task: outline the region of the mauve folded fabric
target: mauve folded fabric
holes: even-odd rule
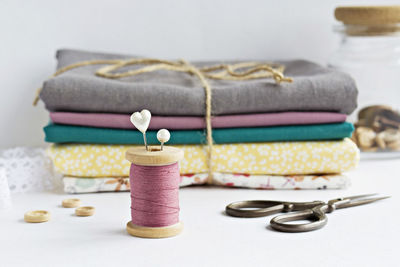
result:
[[[346,115],[341,113],[321,112],[283,112],[281,113],[274,113],[252,114],[240,115],[218,116],[212,118],[212,127],[217,128],[259,127],[266,126],[291,125],[337,123],[346,121]],[[130,115],[126,114],[96,113],[83,113],[61,112],[50,112],[51,121],[57,124],[74,125],[107,128],[136,129],[130,121]],[[203,117],[175,116],[176,117],[153,116],[148,129],[155,130],[166,128],[171,130],[200,129],[205,129],[205,121]]]
[[[212,135],[215,144],[244,143],[286,141],[326,140],[335,140],[350,137],[354,128],[352,124],[345,122],[343,123],[323,124],[261,127],[249,128],[226,128],[213,130]],[[54,124],[51,123],[44,128],[45,134],[45,141],[56,143],[81,143],[104,144],[143,144],[143,137],[142,133],[136,130],[101,128]],[[206,144],[206,135],[204,130],[175,130],[171,132],[171,138],[168,142],[169,145],[178,144]],[[158,131],[148,131],[146,134],[148,144],[159,144],[156,135]]]
[[[202,116],[205,114],[205,95],[204,90],[196,77],[183,73],[171,71],[159,71],[118,79],[109,79],[96,76],[95,71],[104,65],[99,64],[76,68],[45,81],[40,96],[48,110],[53,111],[95,112],[108,113],[132,113],[139,110],[148,109],[155,115],[166,115]],[[271,79],[260,79],[240,81],[209,80],[212,90],[212,115],[258,113],[288,111],[326,111],[350,114],[356,107],[357,90],[354,80],[347,74],[304,60],[291,60],[289,61],[273,61],[285,65],[285,76],[292,77],[295,82],[277,84]],[[102,53],[96,53],[64,49],[57,51],[58,69],[74,63],[88,60],[111,59],[127,59],[133,56]],[[222,62],[198,62],[193,64],[197,66],[215,65]]]

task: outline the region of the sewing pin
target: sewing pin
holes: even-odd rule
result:
[[[146,150],[148,151],[148,146],[146,136],[146,132],[150,123],[151,118],[151,114],[149,110],[144,109],[140,112],[135,112],[131,115],[130,120],[133,125],[143,134],[144,142]]]
[[[143,135],[145,147],[145,148],[148,152],[148,146],[146,136],[146,132],[144,132]]]
[[[160,129],[157,133],[157,137],[158,141],[161,143],[161,151],[163,151],[163,147],[164,143],[168,142],[170,138],[170,132],[166,129]]]

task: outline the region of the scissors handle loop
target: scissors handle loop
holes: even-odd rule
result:
[[[252,218],[257,217],[262,217],[281,212],[299,211],[300,210],[310,209],[325,203],[321,201],[305,202],[287,202],[281,201],[259,200],[249,200],[247,201],[242,201],[234,202],[226,206],[226,213],[231,216],[238,217]]]
[[[249,218],[262,217],[266,216],[280,212],[285,209],[285,202],[275,201],[253,200],[248,201],[242,201],[234,202],[228,205],[225,210],[228,215],[236,217],[242,217]],[[291,207],[286,207],[287,210]]]
[[[325,204],[309,209],[282,215],[272,218],[270,222],[271,227],[278,231],[287,232],[305,232],[319,229],[326,225],[328,220],[325,214],[326,210],[330,207]],[[290,222],[294,222],[300,220],[305,220],[312,221],[309,223],[297,224],[287,223]]]

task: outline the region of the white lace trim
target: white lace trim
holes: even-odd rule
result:
[[[5,170],[6,169],[0,169],[0,210],[3,209],[5,209],[11,207],[11,201],[10,192],[6,175]]]
[[[0,170],[3,169],[3,175],[8,181],[8,185],[11,193],[52,190],[61,187],[61,175],[56,173],[53,169],[53,167],[51,159],[47,157],[44,148],[17,147],[15,148],[0,150]],[[5,178],[1,177],[0,183]]]

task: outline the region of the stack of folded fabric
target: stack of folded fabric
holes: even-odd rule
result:
[[[212,183],[220,185],[264,189],[310,189],[343,188],[350,182],[342,173],[355,167],[359,159],[358,148],[349,138],[353,130],[352,124],[345,122],[346,118],[356,107],[357,89],[352,79],[347,75],[304,60],[276,62],[285,66],[284,74],[294,79],[293,83],[276,84],[270,79],[258,79],[243,81],[210,80],[212,91],[212,134],[214,142],[212,157]],[[143,145],[143,136],[130,122],[130,116],[133,112],[148,108],[153,114],[147,135],[148,144],[159,144],[156,138],[157,130],[163,128],[170,130],[172,139],[167,143],[184,149],[185,157],[180,163],[181,186],[209,183],[205,127],[205,93],[197,78],[184,73],[164,70],[117,79],[107,79],[95,75],[101,64],[74,68],[46,81],[40,95],[50,113],[51,122],[44,129],[47,142],[55,143],[48,150],[56,169],[64,175],[64,190],[69,193],[129,190],[129,164],[124,155],[126,150],[135,145]],[[133,58],[128,56],[70,50],[61,50],[57,52],[58,69],[83,61]],[[217,64],[208,62],[194,64],[198,66]]]

